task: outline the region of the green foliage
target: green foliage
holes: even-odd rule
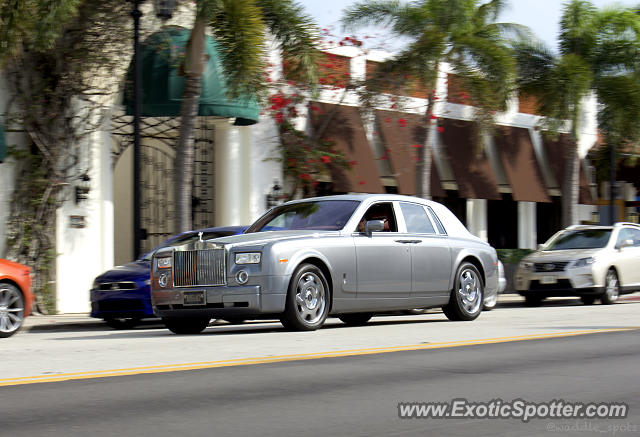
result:
[[[498,259],[504,264],[515,264],[519,263],[521,259],[530,254],[534,252],[534,250],[528,249],[497,249]]]

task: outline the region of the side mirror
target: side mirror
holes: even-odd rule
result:
[[[634,245],[634,243],[632,239],[628,239],[618,242],[617,247],[617,249],[622,249],[628,247],[630,247]]]
[[[384,221],[382,220],[370,220],[365,223],[365,233],[367,236],[371,236],[373,231],[374,232],[380,232],[384,230]]]

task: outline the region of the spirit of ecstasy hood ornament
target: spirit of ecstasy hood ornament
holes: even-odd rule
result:
[[[203,234],[202,230],[201,232],[198,233],[198,240],[201,244],[202,243],[204,242],[202,238]]]

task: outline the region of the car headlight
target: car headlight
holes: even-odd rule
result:
[[[571,267],[574,268],[578,268],[587,266],[592,264],[596,261],[594,257],[585,257],[587,258],[582,258],[575,261]]]
[[[235,264],[256,264],[260,263],[261,259],[261,252],[248,252],[246,253],[235,253]]]
[[[173,257],[170,256],[166,257],[160,257],[156,258],[156,266],[158,269],[167,268],[171,268],[172,266],[172,258]]]
[[[522,269],[527,270],[531,270],[533,266],[533,263],[529,261],[520,261],[519,266]]]

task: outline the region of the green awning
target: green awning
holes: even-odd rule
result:
[[[5,138],[4,133],[3,125],[1,123],[0,126],[0,163],[3,162],[7,155],[7,147]]]
[[[140,58],[142,63],[143,93],[141,108],[141,115],[146,117],[179,116],[185,79],[177,73],[191,30],[179,27],[168,27],[152,35],[141,44]],[[236,118],[235,125],[249,125],[257,123],[259,115],[259,108],[256,96],[231,100],[227,99],[227,89],[216,40],[207,35],[206,52],[209,58],[202,80],[202,87],[198,115]],[[132,78],[133,65],[131,63],[128,74],[128,84],[125,95],[126,114],[133,115],[133,101]]]

